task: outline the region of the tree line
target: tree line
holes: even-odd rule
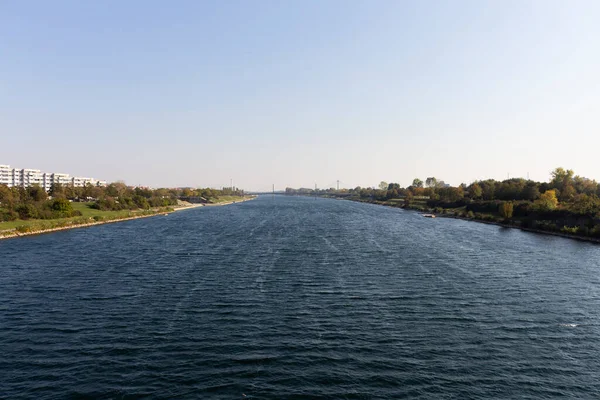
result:
[[[55,184],[50,192],[46,193],[40,186],[36,185],[27,188],[19,187],[9,187],[5,185],[0,185],[0,221],[10,221],[18,219],[50,219],[72,217],[82,215],[79,211],[73,209],[71,202],[89,202],[91,207],[99,210],[110,211],[147,209],[174,206],[178,204],[178,197],[200,197],[209,202],[213,199],[226,195],[243,195],[243,191],[235,188],[228,188],[221,190],[206,188],[167,188],[153,189],[138,187],[130,187],[121,182],[116,182],[103,187],[88,185],[83,187]]]
[[[518,178],[499,181],[492,179],[480,180],[467,185],[451,186],[434,177],[429,177],[424,181],[416,177],[410,186],[402,187],[397,183],[382,182],[376,187],[336,190],[332,188],[319,190],[287,188],[285,194],[313,195],[344,198],[362,201],[379,202],[401,207],[419,209],[465,217],[516,224],[525,227],[579,234],[586,236],[600,236],[600,185],[595,180],[575,175],[573,170],[557,168],[552,171],[548,182],[539,182]]]

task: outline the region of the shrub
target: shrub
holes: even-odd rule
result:
[[[21,219],[23,219],[38,218],[39,214],[38,209],[32,204],[22,204],[17,207],[16,211]]]
[[[511,202],[504,202],[500,205],[499,210],[500,216],[505,219],[510,219],[513,215],[513,203]]]
[[[0,221],[13,221],[17,219],[18,219],[19,215],[17,212],[11,210],[8,210],[0,212]]]
[[[579,230],[579,228],[577,227],[573,227],[563,226],[563,229],[562,227],[561,232],[571,234],[577,234]]]
[[[30,227],[26,225],[20,225],[15,228],[16,231],[20,233],[27,233],[31,231]]]

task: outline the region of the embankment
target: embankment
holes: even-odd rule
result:
[[[222,206],[247,201],[254,199],[256,197],[251,197],[249,198],[244,198],[237,201],[230,201],[221,203],[205,204],[195,204],[177,207],[167,210],[156,210],[150,213],[146,213],[137,215],[123,217],[111,219],[107,219],[96,221],[90,218],[89,222],[81,223],[73,223],[58,227],[37,229],[33,226],[30,231],[21,232],[16,229],[9,231],[0,232],[0,240],[5,239],[49,233],[72,229],[89,227],[99,225],[126,221],[157,216],[164,215],[174,212],[200,207],[213,206]]]

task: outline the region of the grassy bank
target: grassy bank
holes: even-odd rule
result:
[[[4,222],[0,222],[0,238],[12,237],[49,232],[79,227],[89,226],[99,224],[152,216],[174,211],[201,206],[201,204],[188,205],[176,208],[164,207],[145,210],[132,210],[104,211],[95,209],[90,207],[93,203],[85,203],[72,203],[72,206],[75,211],[79,211],[82,215],[75,217],[40,220],[42,219],[19,220]],[[213,205],[224,205],[232,203],[250,200],[255,197],[225,196],[221,196],[210,200]]]
[[[172,211],[172,208],[160,208],[148,210],[131,210],[105,211],[94,209],[90,207],[91,203],[72,203],[73,209],[80,212],[81,216],[74,217],[42,220],[38,219],[7,221],[9,222],[0,222],[0,236],[14,236],[15,234],[21,234],[65,228],[91,224],[152,215]]]

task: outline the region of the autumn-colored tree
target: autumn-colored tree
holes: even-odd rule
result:
[[[499,213],[504,219],[508,219],[512,218],[513,214],[513,203],[511,202],[504,202],[500,205],[499,209]]]
[[[482,197],[483,192],[481,186],[476,183],[475,183],[473,184],[472,184],[469,190],[470,194],[470,197],[474,199],[478,199]]]
[[[555,210],[558,205],[558,200],[556,194],[556,192],[553,188],[552,190],[548,190],[541,194],[539,199],[534,202],[535,206],[539,209],[543,211]]]

